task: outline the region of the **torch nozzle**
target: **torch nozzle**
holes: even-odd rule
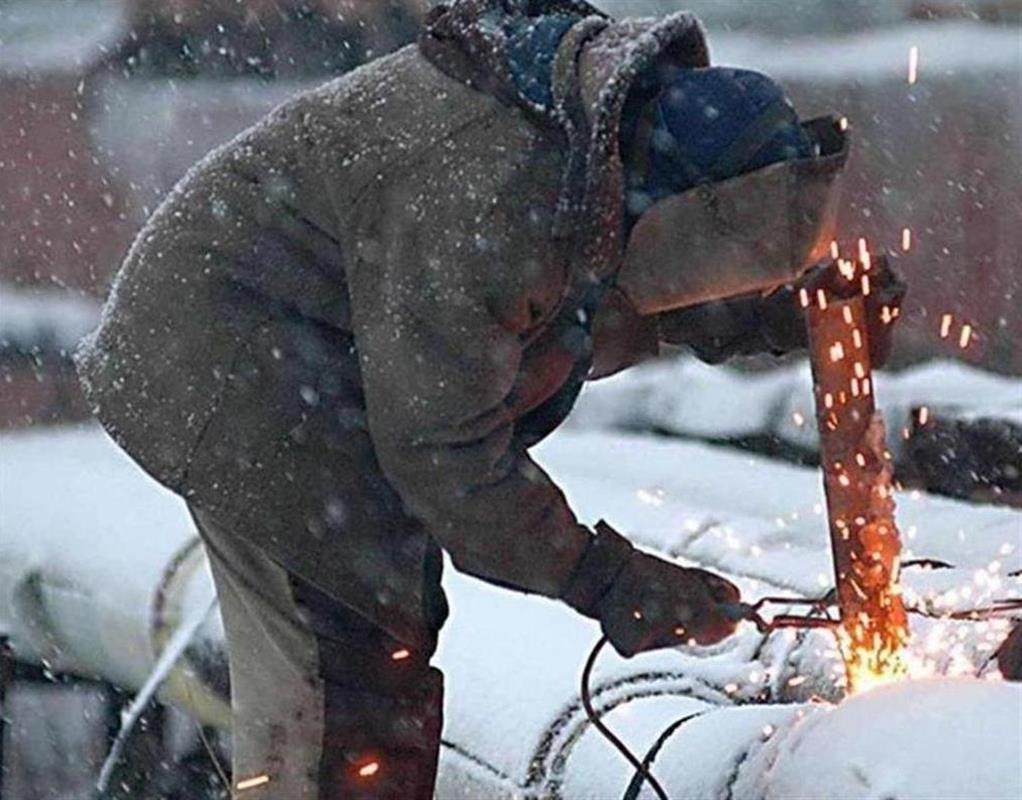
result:
[[[742,602],[720,604],[719,608],[724,616],[734,621],[751,621],[760,633],[767,633],[784,628],[830,628],[839,625],[840,621],[831,617],[828,610],[834,605],[833,597],[829,594],[820,599],[780,597],[764,597],[751,604]],[[775,614],[768,619],[763,616],[763,610],[772,605],[789,607],[793,605],[807,606],[811,609],[804,615],[799,615],[784,613]]]

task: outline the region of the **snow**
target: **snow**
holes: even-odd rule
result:
[[[248,78],[226,80],[197,77],[173,82],[157,79],[108,77],[97,83],[98,99],[90,114],[90,132],[96,144],[98,156],[127,183],[135,185],[138,198],[157,198],[165,194],[191,165],[300,91],[312,88],[316,82],[279,80],[271,82]]]
[[[1022,796],[1022,771],[1019,760],[1022,752],[1022,686],[965,679],[951,681],[944,679],[896,684],[853,697],[836,707],[826,707],[807,717],[745,768],[747,772],[769,774],[769,780],[758,780],[764,800],[794,800],[798,798],[839,797],[843,800],[962,798],[1017,798]],[[749,796],[748,782],[736,784],[736,796]]]
[[[99,316],[99,305],[96,301],[82,297],[76,297],[63,290],[27,289],[19,288],[7,283],[0,283],[0,347],[16,347],[24,350],[51,346],[64,351],[70,351],[84,335],[94,328]]]
[[[812,65],[812,77],[817,82],[858,81],[906,81],[909,48],[915,46],[920,50],[920,74],[946,75],[997,70],[1017,75],[1022,62],[1018,41],[1018,29],[1010,25],[998,26],[969,21],[946,21],[942,22],[910,23],[856,34],[830,37],[815,36],[787,42],[780,48],[777,41],[766,37],[740,34],[718,35],[713,38],[713,60],[715,64],[758,69],[780,80],[807,76],[807,65]]]
[[[791,13],[779,14],[777,4],[744,0],[705,0],[701,2],[616,0],[604,0],[595,5],[616,16],[659,15],[682,9],[695,13],[709,29],[713,64],[756,69],[782,80],[809,77],[821,82],[905,81],[910,47],[919,46],[921,75],[944,75],[995,70],[1017,75],[1022,64],[1017,27],[964,19],[929,21],[907,19],[912,3],[908,0],[889,0],[854,3],[805,0],[791,4]]]
[[[12,636],[17,655],[30,660],[45,660],[56,672],[65,669],[89,676],[102,675],[111,682],[132,687],[141,687],[154,663],[149,616],[155,590],[171,560],[193,535],[193,525],[181,500],[150,479],[94,425],[78,429],[13,433],[0,437],[0,607],[0,633]],[[207,600],[213,591],[208,569],[202,568],[191,580],[205,582]],[[189,602],[202,603],[201,595]]]
[[[905,21],[914,0],[798,0],[790,0],[782,6],[787,13],[778,13],[778,4],[771,2],[758,2],[747,0],[597,0],[594,5],[616,17],[643,15],[662,15],[677,10],[689,10],[701,19],[713,36],[720,35],[720,31],[750,29],[789,36],[816,36],[834,31],[852,31],[890,25]],[[959,2],[977,2],[982,0],[959,0]]]
[[[183,503],[142,474],[96,426],[0,436],[0,632],[13,634],[16,649],[24,659],[53,658],[53,668],[98,674],[129,687],[140,687],[155,665],[150,609],[167,564],[195,535]],[[447,569],[445,580],[453,614],[442,634],[437,660],[447,677],[445,742],[439,797],[545,797],[556,789],[569,798],[621,796],[632,777],[630,767],[590,727],[580,706],[578,680],[586,655],[599,636],[598,627],[551,600],[512,594]],[[538,459],[560,484],[585,522],[605,518],[642,546],[682,561],[719,570],[735,579],[748,599],[784,591],[808,597],[820,594],[831,581],[819,472],[697,443],[598,431],[563,430],[535,450]],[[655,766],[675,798],[714,796],[732,776],[735,759],[750,763],[766,752],[765,726],[798,732],[797,716],[815,719],[827,705],[805,705],[814,695],[838,700],[834,646],[829,634],[778,632],[766,640],[747,624],[736,635],[712,648],[660,651],[625,660],[605,649],[591,681],[595,704],[635,752],[645,754],[673,721],[707,708],[708,714],[682,726],[665,741]],[[1003,575],[1022,566],[1022,512],[903,493],[898,518],[904,530],[917,529],[908,543],[916,553],[948,560],[958,568],[939,571],[907,570],[906,581],[914,595],[948,596],[950,605],[1019,594],[1020,581]],[[936,673],[997,675],[984,663],[1004,630],[1003,624],[938,621],[913,616],[913,652]],[[170,605],[182,619],[212,596],[208,573],[203,567],[171,594]],[[756,780],[797,782],[798,749],[764,764]],[[893,749],[878,762],[877,780],[914,768]],[[1016,706],[1002,697],[990,723],[992,731],[1010,725]],[[985,770],[983,780],[992,797],[1007,787],[1002,766]],[[187,693],[168,685],[163,699],[188,707]],[[222,630],[214,623],[200,633],[208,642],[221,642]],[[783,705],[749,705],[766,696]],[[815,725],[840,725],[836,713]],[[794,743],[806,737],[790,732],[784,740]],[[750,789],[734,798],[764,796]],[[859,731],[868,739],[877,721]],[[959,726],[964,712],[947,715]],[[934,660],[934,641],[945,655]]]
[[[115,0],[68,1],[42,0],[14,0],[0,6],[0,75],[31,75],[42,72],[78,73],[95,63],[115,46],[125,31],[125,22],[121,4]]]
[[[728,439],[769,433],[803,450],[817,449],[811,371],[806,360],[761,373],[708,365],[687,357],[642,365],[587,387],[568,422],[572,427],[590,430],[655,430],[698,438]],[[897,432],[911,425],[912,410],[921,406],[951,412],[962,418],[990,418],[1016,422],[1022,421],[1022,379],[996,375],[956,361],[934,360],[897,372],[875,372],[876,399],[890,432],[888,446],[897,454],[901,440]]]

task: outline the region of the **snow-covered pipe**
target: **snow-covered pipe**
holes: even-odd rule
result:
[[[855,697],[842,704],[751,704],[760,695],[800,700],[830,684],[822,634],[797,642],[779,633],[764,644],[750,626],[706,653],[656,652],[625,661],[607,653],[599,660],[592,684],[594,702],[612,728],[640,758],[658,747],[652,768],[674,800],[723,797],[775,800],[791,797],[957,798],[966,779],[969,797],[1019,796],[1021,688],[1009,684],[947,680],[899,685]],[[0,634],[10,636],[19,658],[140,689],[181,621],[210,602],[213,588],[182,501],[149,480],[96,428],[0,436]],[[438,796],[446,799],[615,800],[627,792],[635,772],[588,724],[578,702],[578,674],[599,628],[550,601],[508,593],[448,570],[444,580],[455,612],[441,639],[438,662],[448,676],[443,751]],[[770,520],[790,502],[809,505],[818,495],[817,475],[694,445],[589,434],[559,435],[544,446],[544,463],[564,481],[581,507],[618,507],[621,520],[641,539],[694,513],[672,502],[673,480],[712,510],[731,502],[730,520],[747,542],[776,547],[795,588],[826,567],[825,533],[810,531],[789,552],[780,546]],[[929,554],[979,567],[995,556],[1005,539],[1017,538],[1018,513],[921,498],[906,509],[928,525]],[[213,723],[200,691],[213,689],[190,668],[222,662],[222,630],[216,616],[198,632],[209,659],[187,650],[184,669],[174,670],[159,696]],[[770,575],[772,561],[736,551],[709,529],[694,532],[685,549],[726,571]],[[949,570],[931,573],[917,588],[949,589],[959,581]],[[635,502],[636,488],[661,485],[665,491],[664,505]],[[591,452],[612,453],[616,469],[608,475],[592,469]],[[845,792],[860,777],[890,793]],[[1002,557],[1004,572],[1017,570],[1014,551]],[[953,535],[958,527],[971,531],[967,546]],[[673,539],[651,540],[666,552]],[[635,800],[651,797],[645,787]],[[733,485],[748,487],[736,497]]]
[[[0,454],[0,634],[9,637],[16,658],[60,672],[101,679],[128,689],[140,689],[147,681],[170,637],[181,623],[209,605],[214,595],[212,578],[183,502],[148,478],[98,430],[91,428],[4,436]],[[162,700],[184,707],[209,724],[226,724],[229,717],[222,676],[225,671],[219,615],[213,614],[158,693]]]
[[[753,705],[719,708],[694,705],[678,716],[674,727],[666,726],[661,740],[653,745],[652,770],[673,800],[696,798],[728,798],[732,800],[788,800],[833,798],[843,800],[993,800],[1022,798],[1022,688],[1016,684],[972,679],[930,679],[897,683],[853,696],[839,704]],[[630,798],[648,800],[655,797],[648,785],[635,792],[637,781],[625,764],[591,728],[572,749],[563,769],[564,779],[554,796],[565,798]],[[611,728],[632,733],[634,713],[625,704],[605,716]]]

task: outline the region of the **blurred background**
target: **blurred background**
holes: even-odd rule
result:
[[[94,323],[100,302],[135,232],[166,191],[202,154],[231,137],[285,98],[413,40],[426,0],[0,0],[0,429],[79,419],[85,416],[67,353]],[[1022,373],[1022,316],[1017,312],[1022,236],[1022,146],[1020,0],[604,0],[596,4],[615,15],[658,14],[688,6],[703,18],[710,32],[715,62],[763,69],[783,81],[804,116],[835,111],[848,117],[855,136],[840,227],[848,244],[865,235],[873,246],[900,250],[903,228],[911,229],[911,249],[899,262],[912,287],[894,363],[901,366],[932,356],[951,356],[1003,373]],[[919,48],[918,82],[907,83],[909,48]],[[940,338],[941,319],[952,313],[952,330]],[[961,327],[972,330],[967,347],[959,347]]]

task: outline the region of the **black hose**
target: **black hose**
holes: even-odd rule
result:
[[[681,726],[694,719],[701,717],[707,711],[700,711],[683,716],[669,725],[659,736],[642,761],[648,771],[661,748],[668,740]],[[636,772],[621,800],[638,800],[638,796],[645,775]]]
[[[646,764],[642,763],[622,741],[601,721],[592,704],[589,684],[592,671],[599,654],[608,642],[607,638],[603,635],[592,649],[583,670],[581,680],[581,698],[583,707],[590,722],[599,733],[618,750],[621,754],[632,766],[650,785],[660,800],[670,800],[662,786],[652,773]]]

